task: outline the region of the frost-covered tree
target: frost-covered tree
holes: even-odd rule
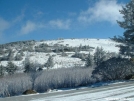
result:
[[[123,37],[119,36],[121,37],[117,37],[111,38],[116,41],[123,42],[124,44],[119,46],[120,48],[120,53],[125,56],[133,57],[134,55],[134,50],[133,52],[134,48],[134,0],[130,0],[130,2],[124,6],[122,8],[120,11],[120,12],[123,16],[123,20],[121,21],[117,21],[117,22],[121,28],[125,29],[125,32],[123,33]]]
[[[32,46],[28,46],[27,49],[28,52],[34,52],[34,50]]]
[[[19,52],[21,56],[24,56],[24,54],[22,50],[19,51]]]
[[[33,71],[29,72],[28,75],[29,75],[31,79],[30,80],[32,84],[32,90],[34,90],[35,82],[36,78],[43,73],[41,72],[37,71],[39,72]]]
[[[5,70],[4,66],[0,65],[0,77],[4,76]]]
[[[103,50],[102,46],[101,48],[97,47],[94,54],[94,61],[96,66],[99,66],[104,60],[105,62],[106,57],[105,54],[107,53]]]
[[[81,52],[83,47],[81,43],[80,46],[78,48],[79,52],[80,50]]]
[[[23,59],[21,55],[22,54],[16,54],[15,59],[15,60],[19,61]]]
[[[4,49],[0,48],[0,55],[3,55],[4,53]]]
[[[34,86],[36,78],[42,73],[38,71],[42,71],[40,66],[38,65],[40,64],[31,63],[28,57],[26,57],[24,63],[24,73],[26,73],[30,76],[30,80],[32,84],[32,88],[30,89],[34,90]],[[39,70],[39,68],[40,68],[40,69]]]
[[[51,56],[49,56],[49,57],[46,63],[45,64],[45,68],[46,66],[48,70],[49,69],[53,67],[54,65],[53,57]]]
[[[36,71],[34,67],[34,64],[30,62],[29,58],[27,56],[24,61],[24,73],[29,73],[34,71],[35,73]]]
[[[13,61],[14,59],[14,54],[12,50],[10,48],[9,52],[8,56],[7,56],[9,61]]]
[[[86,62],[85,66],[88,67],[92,67],[94,64],[93,56],[89,53],[87,59],[86,57]]]
[[[6,70],[7,71],[9,75],[11,75],[15,73],[17,69],[17,67],[13,62],[9,61],[7,65]]]
[[[107,60],[114,57],[119,57],[119,54],[114,52],[107,52],[106,55],[106,60]]]

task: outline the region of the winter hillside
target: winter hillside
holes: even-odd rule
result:
[[[59,39],[57,40],[53,40],[43,41],[45,40],[37,41],[33,41],[35,40],[29,41],[22,41],[9,43],[0,45],[0,57],[1,65],[6,66],[7,66],[8,61],[11,61],[20,68],[18,68],[19,70],[17,71],[24,71],[24,65],[26,61],[24,61],[28,58],[31,63],[38,65],[38,67],[41,66],[41,68],[46,69],[46,67],[45,65],[49,57],[52,56],[53,58],[53,63],[54,61],[52,68],[58,68],[65,67],[63,68],[79,66],[84,66],[85,62],[85,59],[89,53],[94,54],[95,50],[97,47],[101,47],[108,53],[115,53],[115,54],[119,52],[119,48],[116,46],[120,44],[109,39]],[[73,55],[77,53],[78,53],[82,56],[78,57]]]
[[[24,41],[14,42],[6,44],[0,45],[0,82],[0,97],[6,97],[20,95],[24,94],[41,93],[47,92],[49,90],[64,88],[71,88],[90,85],[97,82],[102,81],[126,80],[133,79],[133,73],[134,69],[132,67],[134,63],[130,59],[124,58],[119,54],[119,47],[120,43],[117,43],[109,39],[58,39],[60,40],[37,41],[31,40],[33,41]]]

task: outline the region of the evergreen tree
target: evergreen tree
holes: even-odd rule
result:
[[[19,61],[23,59],[21,55],[20,54],[16,54],[15,59],[15,60]]]
[[[88,67],[92,67],[94,63],[93,58],[93,57],[89,52],[87,59],[86,58],[86,62],[85,66]]]
[[[104,60],[105,62],[106,57],[105,54],[107,53],[103,50],[102,46],[101,48],[97,47],[94,54],[94,61],[96,65],[97,66],[99,66]]]
[[[18,52],[21,54],[19,55],[24,56],[24,54],[22,50]]]
[[[4,53],[4,49],[0,48],[0,55],[3,55]]]
[[[75,47],[75,54],[71,57],[79,57],[79,52],[77,47]]]
[[[17,67],[14,63],[13,64],[10,60],[7,65],[6,71],[7,71],[9,75],[10,75],[14,74],[17,69]]]
[[[116,22],[120,25],[119,26],[125,29],[125,32],[123,33],[123,37],[114,37],[113,40],[119,40],[117,41],[122,42],[125,44],[123,45],[118,46],[120,47],[120,54],[125,55],[123,56],[128,56],[133,57],[134,55],[133,51],[134,49],[134,0],[131,0],[130,2],[123,7],[122,6],[122,10],[120,10],[120,12],[123,16],[124,21],[123,19],[123,21],[118,21]]]
[[[80,44],[79,48],[78,46],[79,51],[82,51],[82,44]]]
[[[4,75],[5,69],[4,71],[4,66],[0,65],[0,77],[4,76]]]
[[[14,54],[12,50],[10,48],[8,56],[8,60],[10,61],[14,60]]]
[[[53,57],[51,56],[50,55],[45,65],[45,68],[46,66],[48,70],[49,69],[53,67],[54,66]]]
[[[118,57],[119,58],[114,57],[112,58],[111,58],[101,63],[98,67],[94,69],[92,73],[92,77],[98,79],[98,81],[101,77],[102,79],[103,80],[107,80],[105,81],[112,80],[122,80],[126,78],[128,76],[132,75],[134,70],[133,65],[133,64],[130,60],[126,58],[122,58]]]
[[[107,60],[114,57],[119,57],[120,55],[118,53],[114,52],[107,52],[106,55],[106,60]]]
[[[33,65],[32,66],[32,62],[31,64],[30,61],[28,57],[26,57],[24,63],[24,72],[27,73],[31,72],[31,69]]]

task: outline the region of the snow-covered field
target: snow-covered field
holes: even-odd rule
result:
[[[103,88],[97,91],[96,91],[93,89],[89,91],[85,91],[72,93],[60,95],[47,97],[39,99],[29,100],[32,101],[134,101],[134,85],[132,84],[130,84],[130,85],[122,87],[119,86],[121,85],[119,85],[114,88],[115,87],[110,87],[107,89],[108,88]]]

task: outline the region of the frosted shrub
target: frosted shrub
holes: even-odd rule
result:
[[[11,76],[7,76],[5,77],[0,79],[0,97],[4,97],[18,95],[22,94],[25,90],[33,88],[32,87],[32,83],[31,85],[30,77],[24,74],[16,74]]]
[[[35,90],[39,92],[44,92],[48,90],[49,89],[65,88],[65,87],[69,88],[67,87],[76,87],[89,84],[91,83],[90,80],[92,69],[90,68],[63,68],[61,69],[53,70],[45,71],[38,77],[37,78],[35,82]]]
[[[20,95],[27,90],[28,90],[32,89],[37,91],[38,92],[44,92],[49,90],[50,89],[67,88],[82,86],[91,84],[92,83],[91,80],[92,68],[88,68],[80,67],[82,68],[76,67],[78,68],[63,68],[54,70],[54,69],[47,70],[39,72],[32,73],[28,74],[26,73],[10,75],[11,76],[6,76],[2,78],[0,78],[0,97],[7,97],[11,96]]]

